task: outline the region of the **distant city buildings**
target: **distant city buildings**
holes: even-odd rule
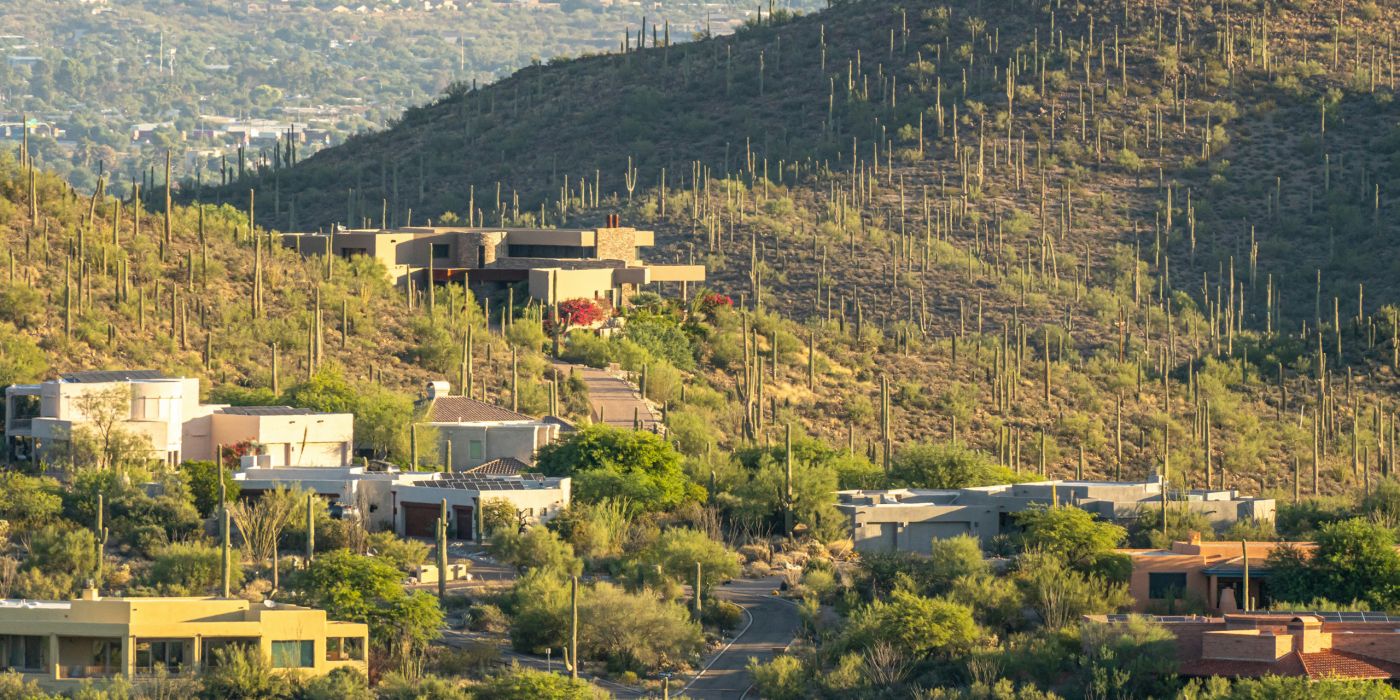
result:
[[[932,541],[963,535],[977,536],[985,546],[999,535],[1016,531],[1014,515],[1031,507],[1057,504],[1081,508],[1107,521],[1124,522],[1161,510],[1162,484],[1156,477],[1142,482],[1068,481],[1060,480],[946,490],[932,489],[853,490],[838,492],[838,509],[849,518],[850,535],[858,551],[893,551],[929,553]],[[1170,499],[1170,507],[1188,509],[1206,516],[1213,523],[1224,525],[1245,518],[1271,522],[1274,517],[1274,500],[1243,497],[1233,490],[1192,490]]]
[[[639,251],[654,244],[654,232],[619,226],[614,218],[608,226],[591,229],[540,229],[442,226],[341,230],[325,233],[284,233],[283,244],[309,256],[329,253],[346,259],[360,254],[380,260],[394,282],[424,288],[430,279],[434,283],[461,283],[480,291],[490,291],[505,284],[527,282],[530,297],[548,303],[578,298],[605,299],[617,307],[625,296],[652,282],[676,282],[683,286],[705,281],[703,265],[660,265],[643,263]]]

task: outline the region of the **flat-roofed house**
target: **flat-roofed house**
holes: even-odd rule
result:
[[[1182,603],[1185,607],[1202,606],[1208,611],[1230,613],[1246,609],[1244,595],[1246,570],[1248,572],[1249,610],[1264,608],[1270,603],[1270,569],[1267,558],[1277,549],[1289,546],[1308,554],[1316,548],[1312,542],[1232,541],[1204,541],[1199,533],[1192,533],[1187,541],[1175,541],[1166,549],[1122,549],[1118,551],[1129,556],[1132,564],[1129,591],[1134,600],[1134,610],[1139,612],[1166,611]]]
[[[252,497],[280,486],[297,486],[312,490],[332,503],[335,513],[357,508],[368,527],[390,529],[403,536],[434,537],[436,523],[445,502],[448,516],[448,536],[457,539],[478,541],[482,538],[481,509],[484,501],[500,499],[513,505],[521,525],[549,522],[568,506],[571,496],[571,479],[527,473],[500,475],[465,472],[400,472],[395,470],[373,471],[358,467],[336,468],[249,468],[235,474],[242,496]]]
[[[838,509],[848,517],[852,540],[860,551],[898,551],[929,553],[932,540],[965,535],[977,536],[985,545],[998,535],[1015,531],[1015,514],[1035,506],[1066,505],[1086,510],[1104,520],[1122,522],[1138,518],[1144,513],[1161,512],[1162,482],[1155,477],[1143,482],[1070,481],[1058,480],[955,489],[846,490],[838,492]],[[1242,518],[1272,521],[1274,517],[1274,500],[1243,497],[1233,490],[1195,490],[1171,496],[1170,507],[1188,509],[1202,514],[1214,524],[1226,525]]]
[[[651,282],[700,283],[706,278],[703,265],[653,265],[641,261],[639,249],[654,245],[654,232],[619,226],[613,216],[608,226],[591,229],[542,229],[470,227],[407,227],[391,229],[340,229],[327,233],[285,233],[282,242],[306,255],[332,254],[338,257],[369,256],[382,263],[395,284],[406,284],[409,279],[420,289],[431,279],[435,283],[458,282],[484,292],[509,283],[526,282],[531,297],[546,303],[579,298],[607,300],[616,307],[626,295]]]
[[[168,377],[155,370],[77,371],[34,385],[15,385],[5,388],[5,430],[10,458],[24,460],[43,459],[72,438],[75,431],[86,429],[117,429],[138,436],[149,449],[149,458],[173,465],[186,460],[213,460],[220,445],[232,446],[243,442],[257,447],[268,466],[341,466],[349,462],[353,445],[353,415],[279,406],[238,407],[201,403],[198,378]]]
[[[131,679],[163,673],[175,675],[189,674],[220,661],[219,650],[240,648],[255,649],[277,670],[302,676],[323,675],[341,666],[367,671],[368,628],[365,624],[327,620],[326,611],[278,603],[259,604],[240,599],[204,598],[104,598],[88,588],[79,599],[64,601],[0,600],[0,666],[51,690],[74,690],[83,683],[122,676]]]

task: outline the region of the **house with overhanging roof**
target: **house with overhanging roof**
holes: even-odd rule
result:
[[[440,464],[444,464],[447,471],[495,476],[513,476],[529,470],[534,463],[539,449],[559,439],[561,434],[573,429],[567,422],[552,416],[537,418],[469,397],[452,394],[449,382],[438,381],[429,384],[423,402],[424,424],[436,429]]]

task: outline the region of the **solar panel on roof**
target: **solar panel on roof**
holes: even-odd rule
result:
[[[281,415],[311,415],[318,412],[309,409],[286,406],[232,406],[219,411],[222,413],[232,415],[262,416]]]
[[[100,383],[139,380],[161,379],[166,377],[160,370],[140,369],[138,370],[100,370],[75,372],[59,375],[64,382],[78,383]]]

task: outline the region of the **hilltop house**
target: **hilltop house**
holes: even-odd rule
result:
[[[165,672],[175,675],[196,672],[202,667],[219,663],[218,649],[256,648],[275,670],[304,676],[323,675],[343,666],[367,672],[368,627],[363,623],[328,621],[325,611],[278,603],[255,604],[243,599],[197,598],[101,598],[90,588],[77,600],[59,601],[0,600],[0,666],[53,691],[73,691],[83,683],[122,676],[129,678]]]
[[[353,416],[286,407],[240,407],[200,403],[199,379],[167,377],[155,370],[72,372],[39,384],[10,386],[5,389],[5,431],[9,459],[39,460],[70,440],[76,430],[118,429],[137,436],[149,450],[149,457],[174,466],[183,460],[213,460],[218,446],[245,443],[257,446],[268,466],[337,466],[349,463],[353,442]]]
[[[481,292],[507,284],[526,281],[531,298],[547,303],[577,298],[606,299],[618,307],[627,294],[650,282],[678,282],[683,286],[706,279],[703,265],[657,265],[642,263],[638,249],[654,245],[654,232],[619,226],[614,215],[607,226],[594,229],[539,229],[471,227],[406,227],[394,229],[341,229],[328,233],[294,233],[283,235],[284,244],[306,255],[324,255],[327,251],[344,258],[365,254],[382,262],[393,282],[423,288],[428,283],[461,283]]]
[[[498,499],[513,505],[521,525],[548,522],[569,505],[571,494],[571,480],[566,477],[547,477],[530,473],[500,476],[468,473],[372,471],[359,467],[339,468],[250,468],[236,474],[241,496],[254,496],[277,487],[295,485],[312,490],[332,503],[334,512],[358,511],[370,529],[390,529],[403,536],[432,537],[443,503],[447,504],[449,536],[458,540],[482,540],[481,508],[484,501]]]
[[[997,535],[1015,531],[1014,514],[1035,506],[1057,504],[1082,508],[1107,521],[1128,521],[1161,508],[1162,483],[1156,476],[1144,482],[1050,481],[956,489],[839,490],[837,508],[848,517],[852,540],[859,551],[898,551],[929,553],[932,540],[967,535],[979,536],[985,546]],[[1170,501],[1172,508],[1186,508],[1205,515],[1213,523],[1224,525],[1243,518],[1272,521],[1274,516],[1274,500],[1242,497],[1234,490],[1192,490]]]
[[[1151,618],[1175,636],[1178,673],[1186,677],[1243,677],[1286,676],[1320,680],[1393,680],[1400,677],[1400,617],[1368,612],[1335,613],[1259,613],[1227,615],[1220,617],[1184,616]],[[1086,616],[1089,621],[1112,624],[1125,624],[1128,615]]]

